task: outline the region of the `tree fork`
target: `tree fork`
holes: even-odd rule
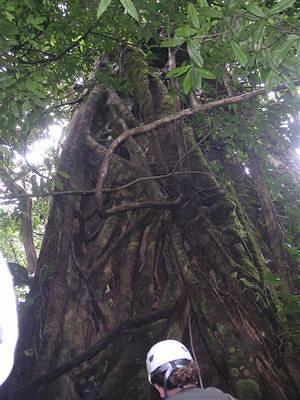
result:
[[[148,124],[139,126],[124,132],[114,140],[108,149],[100,169],[97,183],[95,196],[99,209],[103,209],[103,195],[102,195],[104,184],[108,171],[112,156],[116,149],[125,141],[130,137],[156,130],[156,129],[175,121],[183,119],[194,115],[200,112],[204,112],[227,105],[244,102],[261,95],[265,93],[265,89],[257,89],[248,93],[246,93],[226,98],[205,104],[196,106],[193,108],[183,110],[164,117]],[[274,88],[274,91],[278,91],[286,89],[286,85],[280,85]],[[300,84],[300,81],[296,81],[295,84]]]

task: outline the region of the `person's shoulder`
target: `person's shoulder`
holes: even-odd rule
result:
[[[217,399],[232,400],[238,400],[236,399],[227,393],[222,392],[220,389],[214,387],[210,387],[206,389],[203,390],[210,393],[215,396],[219,395],[220,396],[215,398]]]
[[[231,396],[214,387],[210,387],[210,388],[203,389],[197,388],[192,388],[184,390],[180,392],[173,397],[174,400],[236,400]]]

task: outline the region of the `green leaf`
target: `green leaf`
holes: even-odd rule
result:
[[[197,13],[197,11],[195,7],[192,3],[189,3],[188,6],[188,14],[190,19],[192,23],[195,28],[200,29],[200,24],[199,19]]]
[[[64,186],[62,181],[57,177],[55,177],[54,182],[54,186],[55,190],[62,191],[64,190]]]
[[[294,46],[297,39],[297,36],[296,38],[291,36],[288,36],[287,39],[284,40],[283,44],[279,47],[275,48],[273,52],[272,50],[272,55],[274,58],[279,64],[285,60],[288,55],[289,52],[293,46]]]
[[[239,6],[240,0],[227,0],[226,3],[228,4],[226,4],[228,8],[230,11],[235,9]]]
[[[256,28],[256,29],[252,37],[253,45],[253,47],[256,49],[254,50],[259,50],[262,42],[264,33],[265,25],[263,21],[261,21]]]
[[[300,301],[298,296],[290,293],[280,293],[280,295],[279,296],[283,303],[284,309],[284,313],[287,315],[297,315],[297,319],[299,320],[300,310]]]
[[[202,77],[199,71],[199,68],[195,67],[197,66],[193,66],[192,71],[192,89],[197,90],[195,89],[200,89],[202,86]]]
[[[273,6],[269,12],[269,15],[273,15],[281,12],[292,6],[295,2],[295,0],[279,0],[279,1],[274,7]]]
[[[199,32],[196,29],[189,26],[184,26],[176,29],[176,36],[187,38],[191,37],[191,36],[196,34]]]
[[[167,73],[167,77],[170,78],[178,77],[186,73],[191,67],[191,65],[185,65],[171,70]]]
[[[187,43],[187,47],[188,53],[191,59],[198,67],[202,67],[203,65],[203,59],[200,52],[200,47],[198,43],[199,42],[197,42],[190,40]]]
[[[263,10],[258,6],[254,4],[250,4],[246,6],[245,5],[246,10],[251,14],[260,18],[265,18],[266,16]]]
[[[12,35],[16,35],[18,33],[18,29],[16,25],[13,23],[7,21],[3,21],[3,19],[0,24],[0,34],[2,34],[6,36]]]
[[[248,61],[248,58],[246,54],[236,42],[232,41],[230,43],[233,50],[235,56],[241,65],[245,65]]]
[[[202,68],[197,68],[198,72],[200,76],[206,79],[216,79],[216,75],[212,72],[206,69]]]
[[[46,18],[42,16],[35,17],[35,18],[31,15],[29,15],[26,20],[26,23],[32,26],[36,29],[40,31],[42,31],[44,30],[43,26],[40,26],[42,23],[46,21]]]
[[[246,287],[253,288],[257,288],[257,285],[256,284],[249,281],[248,279],[244,278],[240,278],[240,280]]]
[[[132,1],[130,0],[120,0],[120,2],[123,6],[124,8],[132,18],[133,18],[138,22],[139,22],[139,18],[138,13]]]
[[[287,249],[290,254],[294,257],[295,257],[296,260],[299,264],[300,262],[300,249],[292,247],[288,247]],[[300,279],[300,274],[299,277]]]
[[[0,82],[2,86],[8,88],[16,84],[17,82],[15,78],[16,77],[11,76],[6,73],[3,73],[2,77],[0,74]]]
[[[265,88],[266,92],[267,93],[271,92],[274,87],[278,83],[279,77],[275,71],[271,70],[270,70],[266,78],[265,84]]]
[[[183,89],[185,94],[188,95],[190,93],[192,86],[192,77],[191,68],[186,74],[184,79],[183,82]]]
[[[106,10],[111,3],[112,0],[101,0],[98,7],[97,12],[97,19],[101,18],[100,17]]]
[[[199,10],[199,15],[207,17],[216,18],[221,18],[223,15],[221,11],[217,9],[210,7],[200,7]]]
[[[202,7],[208,7],[208,4],[206,0],[198,0],[198,2],[201,8]]]
[[[70,176],[66,171],[60,170],[62,171],[58,171],[58,174],[64,178],[68,180],[70,180],[71,177]]]
[[[161,47],[168,48],[176,47],[182,45],[186,40],[185,38],[176,36],[172,38],[164,40],[161,44]]]
[[[271,272],[269,271],[265,271],[264,274],[264,280],[265,284],[271,285],[271,286],[275,287],[279,287],[281,286],[281,282],[280,278],[275,275]]]
[[[292,95],[296,95],[297,93],[297,88],[295,84],[291,78],[287,74],[283,73],[281,73],[281,76],[286,84]]]
[[[25,81],[24,85],[26,89],[31,90],[39,88],[39,83],[34,80],[28,79],[30,80]]]

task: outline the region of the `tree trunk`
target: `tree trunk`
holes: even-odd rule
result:
[[[128,50],[124,56],[124,69],[133,83],[140,114],[134,113],[129,102],[111,89],[96,85],[71,121],[56,180],[56,190],[65,193],[54,197],[32,289],[33,304],[29,306],[22,325],[24,334],[19,349],[15,373],[0,394],[2,399],[109,399],[145,399],[153,396],[147,381],[145,367],[146,351],[157,341],[168,337],[183,340],[194,349],[202,372],[205,386],[215,385],[242,399],[296,400],[298,396],[296,384],[285,367],[282,344],[279,338],[281,323],[274,295],[264,282],[265,263],[258,243],[240,203],[220,187],[203,154],[195,143],[193,129],[183,122],[175,122],[128,140],[119,147],[109,166],[100,210],[94,194],[100,170],[111,136],[116,137],[126,130],[143,122],[150,122],[173,109],[173,101],[160,81],[148,68],[140,53]]]

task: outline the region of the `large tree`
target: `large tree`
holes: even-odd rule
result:
[[[300,42],[297,8],[291,0],[256,2],[238,0],[218,1],[190,1],[122,0],[22,1],[0,1],[1,15],[0,41],[1,49],[1,177],[4,189],[2,215],[10,246],[1,237],[2,249],[15,263],[25,259],[30,277],[30,291],[20,310],[20,337],[13,374],[0,391],[0,399],[140,399],[153,396],[147,383],[144,361],[148,348],[158,340],[169,337],[183,340],[192,350],[200,365],[205,386],[215,385],[242,399],[297,399],[299,395],[299,237],[300,233],[299,202],[300,163],[295,150],[300,147],[297,105],[297,52]],[[43,136],[53,122],[69,120],[61,150],[52,153],[41,167],[32,166],[26,158],[30,145]],[[17,220],[26,255],[22,259],[12,242]],[[47,219],[41,247],[37,241],[45,215]]]

